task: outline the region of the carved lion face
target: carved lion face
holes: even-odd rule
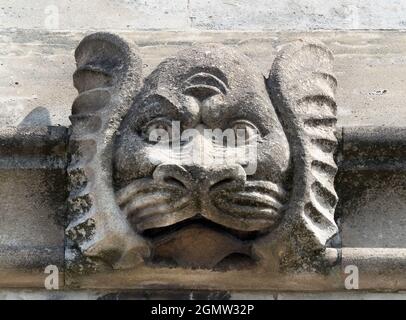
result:
[[[229,49],[209,46],[204,48],[183,50],[176,57],[165,60],[145,81],[144,86],[122,123],[116,143],[115,162],[115,180],[118,203],[133,227],[138,233],[153,234],[155,230],[167,230],[163,227],[171,227],[169,233],[188,234],[193,230],[192,237],[217,238],[207,232],[216,234],[222,242],[224,234],[242,235],[267,232],[280,220],[287,197],[285,182],[290,161],[289,144],[266,90],[263,76],[246,58]],[[248,160],[229,152],[235,145],[220,144],[207,133],[209,129],[228,134],[235,132],[235,137],[243,132],[245,155],[254,141],[256,154]],[[152,132],[168,132],[164,140],[152,139]],[[174,148],[175,141],[180,141],[176,152]],[[216,162],[220,153],[224,161]],[[177,135],[174,126],[178,127]]]
[[[164,61],[141,84],[142,62],[135,46],[115,35],[107,33],[97,33],[83,38],[75,52],[77,68],[74,74],[74,84],[79,93],[72,106],[72,127],[69,144],[70,161],[68,171],[71,187],[68,204],[70,220],[66,229],[67,243],[65,254],[70,267],[81,270],[130,269],[142,265],[154,268],[162,266],[192,267],[222,270],[255,266],[274,272],[324,270],[330,258],[324,253],[328,242],[338,229],[333,216],[338,197],[334,189],[334,177],[337,170],[333,155],[337,144],[335,132],[337,106],[333,97],[337,83],[332,73],[333,55],[321,42],[298,40],[286,45],[276,57],[266,79],[246,57],[227,47],[212,45],[189,48]]]

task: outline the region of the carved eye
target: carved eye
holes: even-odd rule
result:
[[[239,120],[233,124],[232,128],[234,131],[237,144],[239,143],[237,142],[244,142],[247,144],[253,142],[253,140],[258,138],[259,136],[259,131],[255,125],[248,121],[244,120]]]
[[[143,131],[144,138],[149,142],[153,143],[162,142],[170,142],[172,139],[172,123],[170,120],[163,118],[157,118],[147,123]]]

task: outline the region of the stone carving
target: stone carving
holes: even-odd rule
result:
[[[191,47],[164,61],[141,83],[141,61],[135,49],[114,34],[96,33],[83,39],[75,53],[78,68],[74,75],[74,84],[80,93],[72,106],[70,146],[71,158],[68,173],[70,178],[69,215],[66,256],[70,268],[80,271],[95,268],[133,268],[143,264],[153,267],[166,266],[223,270],[262,267],[275,271],[321,270],[326,266],[326,244],[338,229],[334,221],[334,210],[337,200],[333,184],[336,171],[333,155],[336,145],[335,131],[336,107],[334,96],[336,81],[332,74],[332,55],[322,44],[301,40],[286,46],[275,60],[267,79],[247,57],[228,47],[217,45]],[[255,140],[255,157],[248,160],[243,157],[228,156],[231,147],[225,146],[205,133],[207,129],[234,132],[238,140],[239,131],[244,133],[245,144],[241,149],[246,153]],[[162,140],[150,141],[152,131],[169,132],[164,145]],[[228,161],[220,163],[215,160],[222,157]],[[254,161],[254,170],[248,170]],[[174,149],[176,140],[180,144]]]

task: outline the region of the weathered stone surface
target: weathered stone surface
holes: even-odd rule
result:
[[[342,268],[345,273],[346,266],[356,266],[359,278],[357,280],[358,284],[357,289],[364,290],[386,290],[397,291],[398,289],[406,287],[406,280],[405,276],[406,268],[406,248],[379,248],[342,248]]]
[[[66,147],[68,139],[68,130],[64,127],[53,127],[32,126],[28,127],[5,127],[0,129],[0,168],[3,169],[60,169],[65,170],[67,158]]]
[[[342,155],[343,155],[341,168],[345,171],[347,166],[352,170],[362,171],[399,172],[405,171],[406,166],[406,129],[403,127],[371,127],[365,126],[356,128],[347,127],[343,129],[342,136]]]
[[[337,142],[335,137],[336,107],[334,96],[337,83],[332,73],[332,54],[320,43],[302,40],[289,44],[277,56],[266,79],[247,57],[228,47],[216,45],[196,46],[183,50],[162,62],[143,82],[140,89],[141,65],[137,52],[119,37],[105,33],[97,33],[84,38],[75,52],[77,66],[73,83],[80,93],[72,105],[69,173],[71,184],[69,203],[70,220],[66,232],[68,241],[66,255],[72,274],[101,268],[134,269],[147,265],[165,266],[163,259],[172,260],[177,268],[248,268],[252,265],[266,272],[327,271],[329,263],[324,255],[327,242],[338,231],[333,217],[337,198],[333,183],[337,168],[333,156]],[[243,144],[237,145],[242,130]],[[191,231],[196,239],[191,241]],[[207,255],[201,250],[206,246]]]
[[[339,171],[336,183],[340,199],[336,213],[336,219],[340,224],[342,246],[347,247],[378,248],[400,248],[405,247],[406,241],[406,154],[406,132],[404,128],[384,128],[363,127],[361,128],[344,128],[341,142],[342,152],[340,158]]]
[[[47,0],[39,0],[28,4],[22,0],[2,0],[0,11],[0,28],[18,28],[64,30],[103,30],[107,27],[111,30],[245,30],[281,30],[348,29],[405,29],[405,3],[401,0],[391,0],[384,2],[378,0],[362,1],[358,2],[333,0],[328,2],[320,0],[280,0],[274,3],[267,0],[257,0],[254,7],[250,0],[229,1],[223,0],[180,0],[169,2],[163,0],[133,1],[100,0],[96,3],[92,1],[70,0],[52,3]]]
[[[173,32],[151,31],[147,32],[123,31],[118,33],[138,45],[143,64],[143,74],[148,74],[165,58],[193,44],[212,43],[219,43],[234,47],[254,60],[262,72],[266,75],[279,47],[283,44],[304,36],[321,41],[335,54],[334,67],[339,85],[337,89],[336,99],[338,106],[338,126],[403,126],[406,122],[406,113],[403,102],[404,89],[406,78],[405,54],[406,50],[406,34],[402,32],[387,32],[379,31],[359,32],[330,31],[307,34],[299,32],[274,32],[270,31],[256,32]],[[1,106],[0,125],[18,126],[32,111],[31,119],[42,125],[69,125],[70,106],[76,94],[71,82],[71,76],[75,69],[75,63],[72,51],[88,31],[66,31],[56,32],[4,29],[0,33],[0,84]]]
[[[380,288],[387,290],[402,289],[402,249],[406,243],[403,236],[403,226],[404,211],[401,206],[404,202],[403,197],[395,201],[393,197],[402,197],[402,185],[405,180],[402,171],[404,160],[401,148],[393,148],[402,144],[402,128],[343,128],[345,135],[340,135],[340,148],[337,154],[339,166],[339,175],[336,185],[341,202],[337,211],[337,217],[340,227],[340,236],[346,251],[341,252],[342,268],[349,264],[353,264],[361,268],[361,286],[372,289],[378,278]],[[59,219],[64,213],[65,198],[63,172],[66,162],[62,156],[67,135],[65,128],[51,128],[11,129],[4,130],[0,137],[2,152],[2,175],[9,178],[3,180],[4,208],[9,208],[9,214],[3,215],[2,234],[4,241],[0,272],[1,276],[0,286],[43,287],[45,275],[43,269],[47,263],[62,265],[63,238]],[[230,279],[221,279],[201,274],[191,282],[183,282],[182,286],[191,286],[193,281],[204,286],[209,282],[216,283],[218,289],[251,287],[243,281],[236,282],[231,273]],[[345,280],[338,273],[336,278],[331,278],[324,283],[319,279],[291,279],[293,288],[299,286],[314,290],[323,288],[331,290],[331,285],[336,282],[336,288],[342,288]],[[128,273],[118,282],[124,287],[133,286],[148,287],[154,276],[149,277],[132,275]],[[285,289],[291,286],[287,278],[276,281],[264,282],[265,274],[258,282],[247,275],[253,288],[269,289],[271,287]],[[81,286],[104,287],[106,279],[97,279],[81,282]],[[174,279],[185,276],[183,272],[174,272],[160,283],[166,286]],[[22,195],[30,203],[35,203],[34,207],[25,205],[21,199]],[[363,194],[369,194],[370,198],[359,197],[358,189]],[[37,213],[34,209],[40,210],[41,216],[37,218]],[[379,199],[373,199],[373,195],[380,195]],[[13,160],[8,156],[12,154],[15,149]],[[346,143],[341,139],[346,135]],[[383,248],[393,248],[389,252]],[[391,159],[396,159],[396,166]],[[338,238],[337,247],[341,246]],[[17,246],[11,247],[13,241]],[[30,220],[30,224],[22,223]],[[358,149],[359,157],[355,156]],[[270,275],[270,281],[275,277]],[[63,277],[60,282],[62,287]]]
[[[0,205],[2,209],[0,228],[0,268],[17,268],[29,270],[33,268],[42,268],[50,264],[54,264],[63,267],[63,258],[64,246],[63,221],[66,209],[65,201],[66,195],[65,190],[66,186],[64,170],[18,169],[0,169],[0,190],[1,194]]]
[[[371,298],[371,294],[344,292],[344,268],[350,264],[360,268],[360,289],[397,291],[404,290],[406,227],[405,128],[388,126],[405,126],[406,120],[403,106],[404,94],[404,33],[371,32],[367,33],[317,32],[310,35],[328,44],[335,54],[335,69],[340,85],[337,92],[338,124],[347,126],[337,133],[340,144],[336,154],[339,171],[335,184],[340,201],[335,216],[339,229],[339,234],[328,243],[327,262],[333,266],[328,274],[307,273],[293,276],[273,273],[266,269],[253,269],[252,261],[244,259],[252,253],[252,234],[229,232],[236,226],[232,223],[223,228],[209,223],[203,227],[199,219],[190,224],[167,226],[142,228],[138,222],[119,226],[109,224],[108,214],[102,218],[103,232],[97,235],[110,234],[105,244],[115,244],[102,254],[97,248],[88,255],[110,261],[123,258],[115,267],[132,266],[139,256],[117,254],[117,247],[137,249],[145,245],[132,232],[152,242],[153,254],[141,268],[111,273],[109,263],[104,274],[68,276],[67,288],[99,288],[108,290],[51,294],[37,292],[27,293],[27,297],[68,298],[75,295],[86,298],[125,299],[151,297],[143,290],[117,293],[116,289],[180,288],[206,291],[222,298],[234,297],[229,291],[245,291],[240,297],[254,290],[264,291],[263,298],[294,298],[296,294],[278,293],[287,290],[333,290],[337,293],[310,293],[308,298],[325,297]],[[0,71],[4,76],[0,80],[2,114],[1,123],[16,126],[0,131],[0,204],[2,208],[0,230],[0,287],[42,287],[44,282],[44,266],[55,263],[63,271],[63,252],[66,193],[65,167],[67,163],[65,145],[68,136],[66,128],[45,127],[52,123],[68,124],[69,106],[74,94],[69,81],[74,64],[70,52],[83,36],[82,32],[53,33],[9,30],[0,36]],[[235,33],[171,33],[155,32],[153,42],[150,33],[131,32],[123,34],[141,49],[130,58],[132,50],[110,51],[117,43],[114,37],[110,39],[112,47],[92,43],[78,53],[78,70],[73,79],[81,94],[74,105],[73,130],[70,152],[75,155],[68,171],[71,177],[71,210],[68,219],[77,218],[76,223],[85,216],[74,216],[93,207],[95,196],[105,187],[101,209],[112,209],[111,184],[117,193],[140,175],[164,182],[163,178],[174,171],[165,169],[155,174],[130,156],[143,153],[131,145],[132,133],[125,134],[125,127],[136,123],[139,116],[130,111],[128,119],[119,131],[121,142],[115,142],[112,136],[131,104],[121,103],[122,108],[108,110],[117,117],[112,123],[103,122],[105,109],[96,117],[74,117],[81,113],[99,111],[92,108],[106,106],[110,94],[122,101],[132,98],[136,90],[127,85],[124,95],[118,94],[120,81],[127,76],[128,84],[139,82],[142,57],[144,74],[149,74],[164,59],[183,49],[188,53],[206,48],[222,48],[219,58],[226,52],[245,54],[253,61],[243,79],[246,90],[254,64],[259,65],[258,78],[266,77],[277,50],[290,40],[300,37],[300,33],[249,32]],[[185,106],[191,101],[176,94],[176,81],[163,79],[173,73],[163,70],[157,77],[159,83],[143,89],[136,101],[147,101],[151,90],[162,87],[173,89],[169,95],[172,101],[178,99]],[[85,184],[94,176],[93,168],[105,173],[114,159],[106,156],[114,145],[121,145],[124,155],[113,179],[113,170],[108,169],[107,175],[97,175],[95,190]],[[186,176],[190,190],[203,190],[210,174]],[[284,132],[290,145],[289,157],[306,158],[310,154],[291,147],[294,134],[290,125]],[[285,84],[292,85],[297,78],[294,72],[278,73],[268,89],[285,75]],[[272,100],[280,112],[282,104],[297,100],[302,92],[286,87],[295,94],[279,102]],[[78,236],[95,231],[91,222],[78,229]],[[188,96],[203,100],[209,98],[193,87]],[[264,175],[283,176],[274,166],[275,160]],[[290,179],[281,178],[280,182],[292,196]],[[129,74],[125,62],[132,60],[136,68]],[[128,244],[121,234],[130,235],[135,242]],[[84,260],[77,265],[80,272],[90,261]],[[235,253],[226,264],[219,262],[231,253]],[[202,239],[212,240],[210,247],[200,244]],[[268,231],[277,230],[281,224],[278,220]],[[17,297],[19,293],[8,292],[3,297]],[[238,79],[241,75],[226,72],[230,78]],[[361,128],[347,125],[383,125]],[[102,154],[98,164],[94,167],[94,157]],[[90,90],[97,87],[99,91],[92,98]],[[221,170],[211,175],[216,179],[222,175]],[[108,128],[106,135],[100,135],[100,128]],[[282,69],[290,70],[291,59]],[[184,176],[174,175],[181,183]],[[166,69],[182,71],[183,67]],[[187,290],[180,298],[189,297]],[[100,148],[94,149],[93,139]],[[229,268],[237,262],[239,268]],[[208,254],[202,258],[200,250]],[[61,273],[61,287],[65,276]],[[306,265],[301,262],[293,267]]]
[[[0,290],[0,299],[3,300],[159,300],[170,300],[174,299],[185,300],[274,300],[356,300],[406,300],[406,292],[393,293],[383,292],[369,292],[352,290],[335,292],[271,292],[267,291],[259,292],[238,292],[194,291],[183,291],[179,290],[171,291],[160,290],[140,291],[95,291],[91,290],[81,291],[71,291],[21,290]]]
[[[406,300],[406,292],[393,293],[389,293],[381,292],[383,293],[366,292],[364,291],[358,292],[355,290],[349,290],[345,292],[323,292],[311,293],[301,292],[281,293],[277,294],[277,299],[280,300]]]
[[[56,265],[60,270],[62,275],[64,264],[64,226],[66,211],[66,147],[67,129],[62,127],[26,127],[22,128],[1,128],[0,133],[0,205],[1,209],[0,220],[0,287],[43,287],[45,278],[44,269],[47,265]],[[63,276],[60,282],[63,286]]]
[[[347,247],[393,248],[404,247],[406,242],[406,187],[405,182],[406,176],[405,172],[388,173],[372,172],[361,172],[353,171],[350,173],[340,175],[339,181],[342,199],[337,211],[337,218],[341,227],[341,232],[342,246]]]

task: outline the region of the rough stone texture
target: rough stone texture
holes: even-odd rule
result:
[[[6,209],[0,213],[0,287],[43,287],[44,279],[43,267],[50,262],[62,267],[63,243],[63,217],[66,192],[64,143],[67,136],[64,128],[46,128],[51,124],[68,126],[71,103],[76,94],[71,85],[71,76],[75,67],[72,53],[78,42],[91,30],[116,30],[138,46],[143,63],[143,73],[148,74],[164,59],[183,49],[209,42],[223,44],[249,56],[266,76],[277,52],[283,44],[303,36],[298,30],[321,29],[405,29],[405,7],[402,1],[342,1],[325,2],[308,0],[280,1],[258,1],[254,7],[249,0],[235,2],[190,0],[172,2],[152,1],[60,1],[53,8],[48,1],[33,2],[0,0],[0,127],[0,206]],[[336,97],[338,105],[338,126],[346,126],[338,134],[340,145],[336,158],[339,170],[335,185],[340,199],[336,213],[336,219],[340,232],[329,245],[338,248],[328,250],[328,258],[339,265],[327,276],[311,276],[275,278],[271,274],[229,273],[224,278],[216,272],[177,271],[170,268],[151,274],[149,269],[118,274],[118,279],[104,276],[79,279],[69,283],[63,292],[0,290],[0,298],[53,299],[81,298],[86,299],[202,298],[327,299],[405,299],[405,293],[371,293],[377,290],[396,291],[405,289],[405,189],[405,132],[403,128],[406,123],[406,112],[404,106],[406,34],[398,31],[388,32],[375,31],[359,32],[329,31],[306,33],[314,39],[323,41],[335,54],[335,72],[339,85]],[[348,263],[360,266],[360,287],[371,292],[343,291],[344,279],[343,270]],[[115,287],[138,288],[167,287],[175,283],[174,291],[116,291]],[[55,8],[59,14],[59,24],[50,28],[44,23]],[[90,288],[112,288],[107,290],[67,291],[75,286]],[[162,246],[161,254],[173,254],[171,246]],[[297,289],[325,292],[284,292]],[[199,289],[195,291],[183,291],[178,288]],[[278,32],[294,28],[296,32]],[[6,124],[15,127],[4,130]],[[63,287],[64,273],[60,282]],[[359,128],[366,125],[374,128]]]
[[[58,265],[62,272],[64,263],[64,223],[66,208],[66,181],[65,177],[66,155],[65,147],[66,137],[66,128],[3,128],[0,133],[0,205],[1,209],[0,224],[0,270],[8,269],[15,271],[40,270],[41,274],[44,267],[50,264]],[[11,279],[2,279],[0,282],[9,281]]]
[[[305,36],[322,41],[333,53],[335,57],[334,67],[339,86],[335,97],[338,105],[338,126],[403,126],[406,121],[406,113],[403,102],[406,73],[405,53],[406,49],[406,33],[398,32],[315,32],[308,34],[297,32],[172,32],[154,32],[122,32],[118,33],[138,45],[143,63],[143,74],[148,74],[165,58],[194,43],[221,43],[234,47],[254,60],[266,76],[280,45]],[[76,67],[72,52],[86,32],[54,32],[22,30],[2,30],[0,34],[0,105],[2,112],[0,116],[0,125],[16,126],[23,122],[28,123],[34,119],[37,124],[69,125],[70,106],[76,95],[70,78]]]
[[[76,270],[95,268],[92,258],[103,261],[107,260],[114,267],[124,267],[135,264],[147,251],[144,241],[131,229],[115,201],[113,186],[113,153],[114,139],[122,119],[131,105],[134,94],[141,83],[141,62],[135,50],[120,38],[107,33],[97,33],[83,39],[74,53],[78,65],[74,77],[74,84],[79,93],[72,106],[72,132],[70,136],[69,148],[70,160],[68,170],[70,185],[68,216],[69,223],[66,229],[67,243],[65,254],[69,269]]]
[[[178,252],[206,252],[205,260],[197,261],[199,254],[176,260],[185,262],[185,266],[204,267],[213,267],[231,254],[236,253],[251,255],[247,249],[249,243],[241,242],[241,238],[225,233],[219,227],[227,228],[235,232],[263,232],[277,225],[283,215],[279,210],[285,201],[284,183],[289,169],[289,144],[273,109],[261,75],[245,57],[225,47],[205,46],[179,52],[174,58],[166,60],[145,80],[145,84],[121,126],[115,162],[119,204],[137,232],[165,227],[177,228],[184,221],[185,225],[173,234],[169,233],[157,245],[162,248],[162,241],[168,243]],[[226,155],[226,163],[213,163],[216,156],[219,160],[229,150],[218,141],[216,147],[212,145],[212,137],[204,138],[204,129],[233,129],[237,126],[242,130],[254,130],[251,134],[259,134],[257,127],[263,131],[255,172],[250,178],[243,168],[249,166],[241,155],[237,160],[231,155]],[[171,132],[172,121],[179,121],[182,138],[187,129],[195,129],[200,132],[171,156],[171,147],[157,144],[152,149],[148,134],[152,127],[161,126]],[[170,208],[163,211],[159,220],[147,215],[139,219],[145,212],[152,209],[157,203],[137,210],[138,199],[141,195],[164,199],[158,204],[164,204]],[[199,236],[194,247],[187,247],[188,242],[181,239],[190,233]],[[140,183],[149,188],[149,193],[137,194],[136,190]],[[244,197],[244,187],[250,195],[251,202],[244,200],[238,205],[237,199]],[[252,213],[250,220],[238,208],[241,204]],[[169,178],[179,183],[178,187],[166,182]],[[154,243],[158,234],[151,237]],[[262,194],[262,204],[257,195]],[[261,183],[261,190],[255,183]],[[195,220],[201,214],[201,221]],[[256,206],[263,210],[256,210]]]
[[[354,264],[362,268],[360,283],[363,289],[397,290],[404,288],[404,253],[405,243],[403,233],[404,204],[402,187],[405,180],[402,171],[405,162],[404,149],[398,147],[404,143],[404,128],[345,128],[338,131],[345,134],[339,134],[340,147],[336,156],[340,167],[336,185],[340,201],[336,217],[341,228],[340,236],[334,245],[339,247],[342,239],[344,247],[340,255],[343,270],[347,264]],[[46,263],[62,264],[63,238],[59,215],[64,212],[66,182],[62,168],[66,166],[66,159],[61,158],[67,136],[66,129],[60,128],[49,128],[3,129],[0,138],[0,149],[3,155],[0,163],[2,175],[9,179],[2,179],[5,208],[10,208],[9,213],[5,214],[2,225],[2,239],[6,239],[0,261],[0,287],[43,287],[45,275],[42,270]],[[183,281],[178,284],[185,287],[200,286],[207,289],[207,284],[215,284],[212,289],[266,289],[273,288],[297,290],[298,286],[312,290],[330,290],[343,288],[344,280],[341,275],[325,279],[310,278],[282,278],[275,282],[272,275],[263,275],[258,279],[254,279],[252,273],[238,277],[239,281],[235,280],[235,276],[231,273],[227,279],[221,279],[214,274],[209,276],[200,273],[190,281]],[[147,277],[136,274],[122,274],[119,282],[122,286],[149,287],[157,278],[153,275]],[[113,279],[95,279],[81,282],[83,287],[102,287]],[[371,210],[366,210],[371,203],[360,196],[358,191],[365,194],[382,194],[374,203],[379,204]],[[166,285],[181,275],[185,277],[184,272],[178,273],[167,269],[167,276],[159,285]],[[21,202],[21,196],[33,203],[38,211],[33,212],[32,206],[27,206],[27,201]],[[8,244],[16,239],[20,241],[12,249]],[[390,194],[399,198],[399,202],[384,196]],[[244,283],[243,279],[250,279],[249,283]],[[59,283],[63,284],[63,273]],[[324,297],[335,295],[325,293]],[[367,230],[375,230],[371,235]],[[21,222],[30,221],[29,225]],[[366,298],[374,296],[366,294]],[[33,180],[39,183],[33,185]],[[7,155],[15,154],[12,158]]]
[[[360,247],[389,248],[404,247],[406,242],[406,189],[405,180],[406,176],[405,172],[390,173],[366,172],[361,173],[352,171],[339,181],[348,191],[341,194],[342,196],[340,208],[337,212],[337,217],[340,221],[342,245],[346,247]]]
[[[406,282],[405,274],[406,270],[406,248],[401,248],[391,249],[385,248],[381,249],[373,248],[342,248],[342,260],[341,265],[344,272],[347,266],[357,266],[359,278],[358,288],[362,290],[387,290],[398,291],[394,288],[406,288]]]
[[[269,0],[257,0],[253,6],[251,0],[228,1],[224,0],[179,0],[175,1],[153,0],[144,1],[130,0],[121,1],[115,0],[101,0],[96,2],[88,0],[69,0],[54,2],[46,0],[41,0],[29,3],[23,0],[0,0],[0,28],[16,28],[39,29],[50,28],[58,30],[103,30],[107,27],[111,30],[155,30],[159,29],[168,30],[285,30],[342,29],[406,29],[406,6],[403,0],[388,0],[383,2],[378,0],[366,1],[335,0],[327,2],[322,0],[280,0],[276,2]],[[47,17],[53,12],[55,7],[59,12],[59,23],[55,25],[46,23]]]
[[[54,264],[63,267],[63,225],[58,224],[58,215],[63,216],[65,211],[64,196],[65,183],[63,178],[64,172],[60,170],[17,170],[2,169],[0,173],[0,188],[1,196],[0,205],[2,209],[0,228],[0,268],[42,268],[50,264]],[[23,202],[22,199],[30,199]]]
[[[341,198],[336,212],[336,219],[341,227],[342,246],[347,247],[382,248],[400,248],[405,246],[406,240],[406,182],[405,176],[406,164],[406,130],[402,128],[382,128],[365,127],[361,128],[344,128],[342,136],[342,155],[339,166],[340,168],[336,183]]]
[[[306,293],[302,292],[288,293],[282,293],[277,295],[277,300],[406,300],[406,292],[392,293],[383,293],[364,292],[358,292],[353,290],[351,291],[342,292],[322,293]]]
[[[383,292],[382,293],[351,290],[336,292],[241,292],[218,292],[214,291],[210,292],[200,291],[183,291],[179,290],[175,291],[156,290],[144,291],[94,291],[90,290],[82,291],[71,291],[67,290],[63,291],[29,290],[0,290],[0,300],[165,300],[169,299],[190,300],[288,300],[386,300],[406,300],[406,292],[391,293]]]
[[[101,262],[114,269],[141,269],[143,264],[154,263],[158,258],[173,260],[175,267],[196,268],[213,270],[224,264],[229,268],[249,269],[249,264],[266,272],[324,271],[328,263],[324,259],[325,244],[338,230],[333,218],[337,198],[333,183],[337,168],[334,162],[336,109],[334,98],[336,80],[332,74],[332,54],[322,44],[300,40],[289,45],[276,57],[266,81],[248,58],[229,48],[217,45],[197,46],[182,51],[161,63],[145,80],[140,90],[140,62],[136,52],[117,36],[105,33],[97,33],[84,38],[75,52],[77,70],[74,74],[74,83],[79,92],[72,108],[72,133],[70,139],[70,220],[66,233],[69,240],[66,255],[72,273],[100,269]],[[213,142],[213,133],[207,138],[207,130],[229,130],[238,137],[237,129],[244,130],[244,145],[239,147],[240,155],[235,154],[235,145],[224,145],[224,136]],[[174,134],[174,121],[179,121],[180,132],[169,138],[173,144],[150,141],[152,132],[159,130]],[[174,150],[177,139],[181,146]],[[116,186],[116,200],[112,194]],[[156,266],[167,266],[163,261]]]
[[[405,160],[404,150],[404,128],[374,128],[344,127],[343,132],[339,131],[340,147],[337,154],[337,160],[339,164],[339,177],[336,184],[341,202],[337,211],[337,217],[341,233],[332,245],[339,246],[342,240],[344,245],[350,249],[354,246],[378,249],[367,254],[376,255],[381,267],[373,268],[370,274],[371,284],[375,275],[386,271],[385,258],[386,254],[381,248],[391,248],[404,247],[405,240],[402,236],[404,179],[402,172]],[[40,194],[31,189],[33,177],[41,177],[38,188],[47,192],[58,190],[60,182],[65,186],[63,168],[66,164],[64,157],[64,145],[67,136],[65,128],[30,128],[30,116],[26,122],[18,128],[3,129],[0,138],[2,173],[10,178],[4,184],[5,194],[18,200],[23,193],[39,205],[40,213],[46,212],[57,217],[64,200],[64,193],[62,184],[57,197],[44,201]],[[52,226],[42,230],[38,225],[37,233],[25,236],[18,249],[19,255],[4,254],[1,262],[6,269],[2,269],[2,286],[43,286],[44,275],[40,269],[38,274],[21,273],[33,266],[44,267],[39,260],[57,263],[61,256],[60,246],[63,240],[59,223],[54,225],[54,219],[44,219]],[[236,284],[233,275],[221,282],[217,276],[206,277],[200,274],[189,282],[182,282],[181,286],[189,287],[200,283],[202,287],[210,283],[217,283],[217,289],[238,286],[246,288],[278,288],[282,290],[288,287],[292,290],[298,286],[312,290],[342,288],[344,282],[339,275],[329,279],[281,279],[277,282],[265,282],[261,279],[253,279],[250,284],[245,283]],[[147,287],[154,283],[154,274],[149,277],[139,277],[131,273],[121,275],[120,285],[129,286],[128,278],[132,279],[131,286],[138,282],[140,287]],[[13,200],[18,211],[24,217],[33,218],[31,207],[24,206]],[[105,284],[105,280],[95,278],[80,282],[82,286],[95,287]],[[15,228],[15,216],[8,215],[3,226],[6,238],[11,224]],[[395,290],[402,287],[402,281],[394,282],[389,280],[387,287],[381,283],[386,290]],[[167,276],[161,284],[170,282],[181,275],[168,269]],[[35,247],[35,239],[45,239],[44,234],[49,239],[56,239],[54,244],[44,243]],[[21,181],[18,192],[11,193],[10,182]],[[354,256],[350,254],[346,259],[365,261],[364,253]],[[379,230],[381,235],[377,237],[367,232],[368,228]],[[374,210],[370,210],[370,201],[375,195],[380,196],[375,202]],[[27,257],[41,257],[32,264]],[[43,180],[52,172],[51,177],[57,180]],[[16,269],[16,273],[10,273],[9,267]],[[393,195],[392,199],[384,196],[388,193]],[[366,195],[354,200],[357,194]],[[17,224],[22,228],[27,228],[25,224]],[[397,275],[392,274],[390,279],[396,279]],[[397,121],[403,123],[400,116]],[[34,123],[39,124],[34,116]],[[391,252],[392,256],[396,257],[396,253]],[[375,219],[369,219],[372,214]],[[29,242],[31,247],[25,246]],[[54,251],[50,250],[53,245]]]

